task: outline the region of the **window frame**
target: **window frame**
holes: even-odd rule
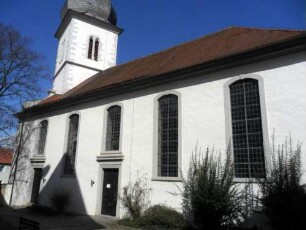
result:
[[[77,159],[79,146],[80,144],[79,140],[81,125],[81,113],[77,111],[76,111],[68,114],[66,118],[66,124],[65,139],[63,153],[62,164],[61,177],[74,178],[76,177]],[[74,165],[75,170],[74,174],[66,174],[65,171],[66,157],[68,146],[69,131],[70,121],[70,117],[73,115],[78,115],[79,119],[78,120],[78,124],[77,139],[77,143],[75,156]]]
[[[108,105],[104,108],[104,115],[103,130],[102,141],[102,145],[101,154],[112,154],[110,153],[118,154],[122,154],[122,144],[123,126],[123,117],[124,107],[122,103],[120,102],[115,102],[117,103],[112,103]],[[106,144],[108,120],[108,110],[114,106],[119,106],[121,109],[120,125],[119,144],[119,149],[117,150],[106,150]]]
[[[232,154],[234,160],[233,144],[232,135],[232,124],[231,105],[230,90],[230,86],[234,83],[240,80],[250,79],[257,80],[259,92],[260,107],[262,127],[263,145],[265,164],[266,170],[269,163],[269,135],[266,104],[265,93],[264,82],[263,78],[259,75],[255,74],[243,74],[238,76],[230,78],[224,85],[224,94],[225,114],[225,118],[226,140],[227,146],[230,146]],[[252,182],[258,178],[240,178],[234,177],[234,182],[240,182],[244,183],[247,182]]]
[[[154,121],[153,134],[154,132],[153,139],[153,172],[151,180],[154,181],[164,181],[177,182],[181,182],[183,181],[182,174],[182,134],[181,130],[182,124],[182,120],[181,99],[181,93],[177,91],[171,90],[170,90],[158,94],[155,98],[154,103]],[[158,129],[159,123],[159,99],[168,95],[173,95],[177,96],[178,108],[178,176],[176,177],[168,177],[158,176],[158,163],[159,141],[159,127]]]

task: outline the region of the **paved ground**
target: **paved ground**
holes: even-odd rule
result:
[[[37,211],[30,208],[13,208],[5,206],[0,204],[0,230],[18,230],[19,224],[19,217],[22,217],[37,221],[40,223],[40,229],[43,230],[89,230],[112,229],[124,229],[126,228],[121,228],[117,225],[116,220],[112,218],[108,218],[100,216],[91,216],[71,214],[62,214],[54,213],[49,211],[41,210]]]

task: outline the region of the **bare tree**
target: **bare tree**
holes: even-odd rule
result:
[[[22,108],[22,104],[26,101],[38,99],[36,98],[41,92],[39,82],[44,79],[46,79],[47,74],[47,70],[46,66],[42,64],[42,57],[30,49],[30,40],[21,36],[14,28],[0,24],[0,83],[1,81],[0,90],[0,145],[6,145],[10,139],[12,131],[14,131],[18,122],[14,115],[19,110]]]

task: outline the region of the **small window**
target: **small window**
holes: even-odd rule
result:
[[[39,137],[38,150],[38,154],[44,154],[46,142],[47,131],[48,127],[48,121],[45,120],[40,123]]]
[[[99,45],[99,39],[96,39],[95,42],[94,59],[96,61],[98,61]]]
[[[230,86],[231,114],[232,121],[232,136],[234,157],[235,173],[235,178],[261,178],[265,177],[265,162],[264,153],[263,136],[261,112],[260,97],[258,83],[258,81],[254,79],[245,79],[234,82]]]
[[[99,57],[99,49],[100,43],[99,38],[96,38],[92,36],[89,38],[88,49],[88,59],[92,59],[93,60],[98,61]]]
[[[158,101],[158,163],[157,161],[158,169],[158,176],[163,177],[178,177],[178,96],[170,94],[162,97]]]
[[[0,165],[0,172],[4,172],[5,168],[5,165]]]
[[[88,54],[88,59],[92,59],[93,44],[93,37],[90,37],[89,39]]]
[[[117,105],[113,106],[111,106],[107,111],[107,123],[106,142],[106,151],[118,151],[120,146],[120,136],[121,116],[121,107]]]
[[[79,119],[79,115],[75,114],[74,114],[69,117],[69,131],[68,136],[67,147],[64,172],[67,175],[73,175],[75,172],[75,161],[77,146],[78,137]]]

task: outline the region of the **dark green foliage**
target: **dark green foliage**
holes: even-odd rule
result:
[[[286,139],[286,142],[276,150],[274,144],[272,145],[270,167],[268,171],[266,179],[260,183],[263,196],[261,200],[264,212],[267,216],[273,229],[278,230],[299,230],[306,229],[306,193],[304,188],[300,184],[302,174],[301,165],[301,145],[299,142],[295,149],[290,138],[288,142]]]
[[[241,211],[238,192],[233,183],[234,173],[233,163],[230,150],[227,151],[224,163],[221,161],[220,157],[215,157],[213,152],[211,153],[208,149],[204,155],[196,149],[192,156],[187,179],[184,181],[183,202],[183,211],[187,220],[193,228],[198,229],[226,230],[232,228],[237,225],[241,216]]]
[[[173,209],[165,206],[160,205],[156,205],[151,207],[145,211],[142,217],[133,220],[125,219],[119,221],[119,224],[135,228],[150,229],[182,229],[184,226],[185,222],[182,214],[179,213]]]
[[[153,227],[155,225],[156,229],[165,228],[172,228],[170,229],[177,228],[182,228],[184,225],[184,220],[183,215],[179,213],[175,210],[171,208],[165,206],[159,205],[155,205],[146,210],[143,216],[141,221],[143,226],[149,226]]]

